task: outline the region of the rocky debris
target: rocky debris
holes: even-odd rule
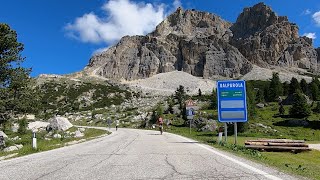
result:
[[[199,129],[199,131],[206,132],[214,132],[217,128],[217,122],[215,120],[209,119],[206,123],[206,125],[205,125]]]
[[[317,52],[312,46],[312,40],[306,37],[299,37],[298,32],[298,25],[289,22],[287,16],[279,16],[263,3],[260,3],[249,8],[245,8],[236,21],[230,28],[234,36],[232,37],[231,44],[239,49],[240,52],[251,62],[259,66],[268,68],[273,65],[283,67],[294,67],[306,69],[311,72],[318,72],[317,65]]]
[[[11,130],[14,132],[18,132],[19,126],[19,124],[17,123],[13,123],[11,127]]]
[[[161,73],[156,75],[149,78],[132,81],[126,81],[122,83],[129,85],[133,89],[139,90],[146,93],[157,95],[170,95],[174,93],[180,85],[184,86],[185,90],[187,94],[198,94],[198,91],[200,88],[203,94],[208,94],[212,93],[212,89],[216,87],[215,81],[210,80],[206,80],[198,77],[193,76],[185,72],[177,71],[171,71],[173,72]]]
[[[34,132],[38,132],[40,130],[45,130],[45,128],[51,123],[40,121],[37,121],[33,122],[29,122],[28,127],[28,129],[32,130]]]
[[[4,138],[8,138],[8,136],[2,131],[0,131],[0,136],[2,136]]]
[[[18,153],[12,153],[14,154],[10,154],[6,156],[2,156],[0,157],[0,161],[4,161],[3,160],[11,158],[18,155]]]
[[[22,146],[24,145],[18,144],[20,145],[16,145],[8,147],[3,149],[4,152],[9,152],[18,150],[24,147]]]
[[[272,127],[265,125],[261,123],[255,123],[256,126],[261,127],[267,130],[270,130],[274,132],[278,132],[276,131],[278,130],[272,129]]]
[[[58,139],[62,138],[62,135],[58,134],[54,134],[53,137],[54,138]]]
[[[50,123],[47,127],[47,129],[52,130],[58,130],[65,131],[70,128],[74,126],[69,122],[70,121],[66,118],[62,117],[54,117],[50,119],[49,118],[49,123]]]
[[[84,135],[81,131],[77,130],[76,132],[75,130],[75,134],[74,137],[77,138],[84,137]]]
[[[15,137],[10,139],[14,141],[20,140],[22,139],[18,136]]]
[[[266,106],[262,103],[258,103],[257,105],[256,103],[256,107],[260,108],[264,108]]]
[[[290,81],[292,78],[293,77],[297,79],[299,81],[301,81],[301,79],[305,79],[309,84],[312,80],[312,77],[300,75],[298,74],[304,74],[308,72],[300,69],[294,68],[289,68],[291,69],[285,68],[279,68],[279,67],[272,69],[262,68],[255,65],[254,65],[252,70],[241,78],[241,79],[248,80],[269,80],[272,78],[272,74],[274,73],[278,73],[281,82],[290,82]]]
[[[85,132],[86,129],[84,128],[79,128],[77,129],[81,132]]]
[[[103,114],[98,114],[94,115],[94,118],[97,119],[103,119]]]

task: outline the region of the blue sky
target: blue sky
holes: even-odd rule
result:
[[[298,23],[300,35],[306,34],[314,38],[314,47],[320,46],[320,0],[310,0],[306,1],[298,0],[267,0],[263,1],[249,0],[159,0],[152,1],[150,0],[141,1],[125,0],[69,0],[65,1],[49,0],[9,0],[1,2],[0,22],[9,24],[18,34],[19,41],[25,44],[25,49],[22,54],[27,58],[23,66],[33,68],[32,76],[36,76],[43,73],[50,74],[66,74],[82,70],[89,61],[92,54],[112,45],[123,35],[145,34],[149,32],[166,16],[174,10],[177,6],[182,5],[184,9],[189,9],[193,8],[198,10],[211,12],[217,14],[227,21],[235,22],[238,15],[242,12],[243,8],[251,6],[259,2],[263,2],[271,7],[279,15],[283,15],[288,16],[290,22]]]

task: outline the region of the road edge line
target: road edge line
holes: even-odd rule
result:
[[[265,172],[261,170],[247,164],[239,161],[226,155],[221,153],[217,151],[216,151],[210,147],[208,147],[202,144],[197,144],[199,143],[195,144],[213,153],[231,161],[245,168],[257,173],[258,174],[263,175],[263,176],[273,180],[283,180],[280,178]],[[198,142],[182,136],[174,134],[177,136],[190,142]]]

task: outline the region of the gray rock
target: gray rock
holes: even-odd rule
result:
[[[266,106],[262,103],[258,103],[257,105],[256,103],[256,107],[260,108],[264,108]]]
[[[83,128],[79,128],[77,129],[81,132],[83,132],[87,129]]]
[[[8,147],[2,150],[5,152],[17,151],[18,150],[22,148],[24,146],[20,144],[21,145],[16,145]]]
[[[73,137],[78,138],[85,136],[84,135],[84,134],[78,130],[76,131],[75,132],[75,136]]]
[[[54,133],[53,138],[57,138],[58,139],[63,137],[59,134],[55,134]]]
[[[199,130],[199,131],[206,132],[212,132],[216,130],[217,128],[217,122],[214,120],[211,119],[207,121],[205,126],[201,127]]]
[[[69,122],[69,120],[63,117],[54,117],[50,119],[49,118],[49,123],[48,128],[54,130],[60,130],[65,131],[70,128],[74,126]]]
[[[9,152],[19,150],[18,147],[14,146],[9,146],[11,147],[4,148],[3,151],[5,152]]]
[[[9,137],[2,131],[0,131],[0,136],[4,136],[2,137],[7,138]]]
[[[39,131],[41,129],[43,129],[47,127],[50,123],[41,121],[36,121],[34,122],[30,122],[28,125],[28,129],[33,130],[31,131],[36,132]]]
[[[19,124],[18,123],[14,123],[11,127],[11,130],[14,132],[18,132],[19,126]]]
[[[20,140],[22,139],[18,136],[15,137],[11,139],[14,141]]]

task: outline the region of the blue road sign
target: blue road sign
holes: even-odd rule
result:
[[[218,118],[219,122],[247,122],[247,111],[246,96],[246,92],[245,81],[243,80],[228,80],[224,81],[217,81],[217,87],[218,109]]]

